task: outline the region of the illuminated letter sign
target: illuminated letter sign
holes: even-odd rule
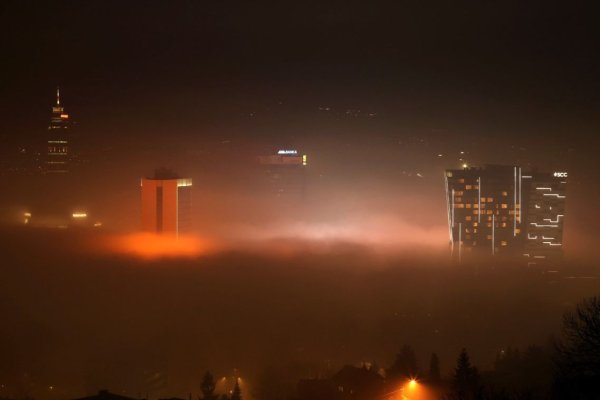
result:
[[[280,155],[289,155],[293,154],[293,155],[297,154],[297,150],[279,150],[278,153]]]
[[[567,172],[554,172],[553,176],[556,177],[562,178],[566,178],[568,176]]]

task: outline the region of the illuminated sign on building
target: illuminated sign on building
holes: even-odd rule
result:
[[[556,177],[564,178],[568,177],[568,173],[566,172],[554,172],[553,176]]]
[[[277,154],[282,155],[294,155],[298,154],[297,150],[289,150],[281,149],[283,150],[279,150]]]

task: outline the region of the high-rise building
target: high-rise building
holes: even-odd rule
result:
[[[296,149],[279,149],[276,154],[261,156],[258,157],[258,162],[262,170],[269,190],[277,196],[292,196],[301,198],[304,197],[306,189],[306,177],[307,155],[299,153]]]
[[[562,251],[562,239],[566,177],[566,173],[556,172],[552,174],[533,172],[525,175],[520,166],[510,166],[487,165],[482,168],[466,166],[462,169],[447,170],[445,174],[449,235],[453,255],[459,262],[470,256],[525,257],[530,266],[543,261],[558,262]]]
[[[535,172],[523,176],[524,188],[528,189],[523,203],[525,212],[527,216],[527,222],[523,229],[525,243],[523,253],[527,260],[529,265],[556,263],[561,261],[563,254],[563,232],[565,212],[566,188],[568,173],[559,171],[551,173],[539,173]]]
[[[172,172],[167,170],[157,170],[153,178],[143,178],[141,182],[142,218],[142,229],[149,232],[175,234],[190,232],[191,226],[192,178],[181,178]]]
[[[56,103],[52,108],[52,115],[50,123],[48,127],[47,142],[44,164],[42,169],[46,173],[65,173],[69,171],[70,151],[70,131],[69,116],[65,111],[60,102],[60,91],[57,87],[56,98]]]

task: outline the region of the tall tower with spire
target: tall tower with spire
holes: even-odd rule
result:
[[[70,149],[70,131],[69,116],[65,111],[60,102],[60,90],[57,86],[56,95],[56,103],[52,108],[52,115],[50,123],[48,127],[46,155],[43,169],[45,173],[65,173],[69,171]]]

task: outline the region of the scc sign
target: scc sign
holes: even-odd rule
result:
[[[568,176],[567,172],[554,172],[553,176],[556,177],[562,178],[566,178]]]

